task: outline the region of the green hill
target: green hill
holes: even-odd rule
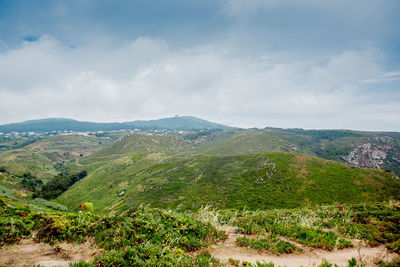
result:
[[[93,202],[97,211],[109,212],[139,205],[144,202],[159,207],[179,209],[197,209],[204,205],[211,205],[218,208],[236,208],[265,209],[281,207],[295,207],[311,204],[333,203],[337,202],[356,203],[368,201],[379,201],[400,197],[400,183],[396,177],[389,173],[377,170],[356,168],[323,159],[293,153],[271,152],[270,153],[229,156],[216,156],[194,155],[172,156],[154,153],[129,155],[110,162],[90,173],[88,177],[80,181],[56,200],[72,208],[85,201]]]
[[[400,177],[400,133],[394,132],[367,132],[343,130],[326,130],[280,129],[269,129],[268,132],[273,135],[292,144],[298,151],[309,154],[318,156],[327,159],[334,160],[359,167],[376,168],[392,172]]]
[[[201,146],[196,152],[204,154],[215,154],[228,155],[233,154],[260,153],[268,151],[286,151],[298,152],[338,161],[359,167],[375,168],[390,171],[400,176],[400,133],[392,132],[366,132],[346,130],[314,130],[270,128],[254,130],[241,130],[189,116],[177,116],[158,120],[126,122],[122,123],[102,123],[84,122],[67,119],[44,119],[4,125],[0,125],[0,132],[11,132],[15,131],[24,132],[32,131],[45,132],[70,130],[77,131],[105,131],[126,129],[158,130],[159,132],[184,130],[194,132],[184,135],[185,140]],[[26,141],[14,139],[10,141],[0,141],[0,150],[4,150],[22,147],[36,140],[30,140]]]
[[[202,146],[198,148],[197,152],[204,154],[227,155],[231,155],[253,153],[262,153],[268,151],[281,151],[302,153],[340,162],[359,167],[375,168],[393,172],[400,177],[400,134],[387,132],[364,132],[344,130],[328,130],[274,129],[254,130],[236,130],[212,133],[208,135],[203,134],[201,141]]]
[[[197,148],[196,152],[202,154],[225,155],[232,155],[252,153],[261,153],[269,151],[296,152],[315,156],[344,163],[358,167],[374,168],[392,172],[400,177],[400,136],[398,133],[382,132],[358,132],[346,130],[326,130],[274,129],[254,130],[234,130],[210,133],[203,133],[195,135],[198,139],[190,140],[197,144],[201,144]],[[188,135],[184,138],[188,139]]]
[[[203,145],[198,149],[198,153],[204,154],[219,155],[233,155],[269,152],[289,152],[294,151],[294,145],[290,142],[272,134],[264,130],[240,130],[234,132],[234,134],[225,138],[221,138],[208,142]]]
[[[57,118],[49,118],[47,119],[42,119],[25,121],[23,122],[0,125],[0,132],[6,132],[4,133],[15,132],[27,132],[31,131],[36,132],[69,131],[67,130],[76,131],[106,131],[124,129],[128,129],[128,127],[124,127],[121,123],[105,123],[83,122],[71,119]]]
[[[35,198],[37,199],[32,199],[32,191],[31,191],[23,185],[23,178],[12,175],[7,172],[0,172],[0,203],[3,202],[10,205],[14,207],[23,208],[28,208],[35,211],[46,212],[57,210],[60,211],[68,211],[68,208],[61,204],[43,199]]]
[[[86,158],[78,159],[76,164],[79,168],[83,168],[90,171],[114,161],[133,154],[156,153],[161,153],[173,155],[174,154],[189,154],[194,153],[195,144],[187,140],[180,136],[172,135],[158,135],[136,134],[132,134],[115,143],[111,147],[105,148],[94,154]]]
[[[217,130],[231,129],[232,127],[227,126],[211,122],[205,120],[190,116],[175,116],[175,117],[159,119],[158,120],[140,121],[136,121],[125,123],[133,128],[144,129],[160,129],[181,130],[200,130],[219,129]]]
[[[356,168],[334,161],[330,161],[314,156],[313,147],[304,145],[302,149],[297,148],[298,144],[286,137],[279,136],[276,131],[266,130],[230,130],[213,132],[206,131],[181,135],[162,134],[158,135],[142,133],[129,135],[111,146],[78,161],[72,168],[88,170],[89,176],[73,186],[56,200],[72,208],[85,201],[94,202],[97,211],[109,212],[113,210],[138,205],[143,202],[167,208],[196,209],[203,205],[212,205],[219,208],[253,208],[295,207],[312,203],[316,204],[340,202],[358,203],[365,201],[380,201],[398,197],[400,193],[398,177],[388,172],[371,169]],[[313,138],[305,135],[304,139]],[[118,196],[122,191],[125,196]],[[339,138],[356,138],[347,136]],[[290,137],[294,133],[286,133]]]
[[[0,166],[4,167],[11,173],[21,175],[24,173],[29,172],[45,180],[50,178],[58,173],[57,168],[62,168],[64,162],[77,158],[85,157],[107,145],[112,143],[112,139],[104,138],[93,136],[69,135],[50,137],[33,143],[22,148],[5,151],[0,154]]]
[[[392,136],[368,134],[348,131],[300,131],[278,129],[250,130],[230,130],[199,131],[184,133],[147,132],[133,133],[109,146],[101,140],[111,143],[113,140],[91,136],[59,136],[42,140],[22,148],[1,153],[0,166],[4,165],[12,174],[22,174],[28,171],[46,181],[58,173],[60,168],[68,168],[74,171],[86,170],[89,175],[61,195],[57,200],[71,208],[83,202],[94,202],[97,211],[109,212],[140,204],[144,202],[167,208],[195,209],[203,205],[213,205],[219,208],[252,208],[296,207],[312,203],[317,204],[339,202],[358,203],[364,201],[380,201],[398,197],[400,193],[397,177],[389,172],[370,169],[355,168],[335,161],[328,161],[316,156],[345,161],[340,154],[330,151],[329,147],[334,146],[338,149],[352,150],[352,147],[364,141],[396,145],[397,139]]]

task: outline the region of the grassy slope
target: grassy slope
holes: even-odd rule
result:
[[[0,173],[0,197],[6,197],[12,200],[21,202],[29,196],[29,193],[24,190],[21,188],[19,179],[13,177],[7,173]]]
[[[91,172],[112,162],[119,159],[123,160],[127,156],[135,154],[155,153],[176,154],[189,154],[193,153],[195,144],[178,136],[171,135],[155,136],[140,134],[134,134],[129,136],[128,136],[117,142],[112,146],[104,149],[88,157],[78,160],[75,165],[82,169],[85,169]]]
[[[293,130],[272,129],[267,130],[270,134],[292,144],[297,147],[304,153],[318,156],[324,158],[344,162],[344,157],[348,155],[351,151],[359,145],[366,144],[370,144],[373,148],[377,148],[387,154],[386,158],[382,159],[383,163],[380,169],[388,170],[400,176],[400,133],[384,132],[363,132],[344,130]]]
[[[221,155],[236,155],[241,154],[260,153],[269,151],[274,152],[284,151],[288,152],[293,151],[293,144],[276,136],[273,135],[267,131],[263,130],[246,130],[244,131],[236,131],[234,135],[212,141],[198,148],[198,153],[204,154]]]
[[[21,179],[17,178],[12,175],[8,173],[0,173],[0,200],[12,206],[20,208],[24,208],[28,207],[32,210],[40,212],[50,212],[56,210],[66,211],[69,209],[61,204],[46,200],[42,199],[31,200],[32,192],[28,190],[21,185]]]
[[[381,159],[383,163],[380,166],[381,169],[388,170],[400,176],[400,138],[398,134],[394,133],[366,132],[359,132],[344,130],[297,130],[268,129],[264,130],[249,130],[231,131],[236,134],[218,139],[205,144],[198,149],[198,153],[228,155],[255,153],[262,153],[268,151],[285,151],[289,152],[294,151],[305,154],[321,157],[326,159],[339,161],[345,163],[344,158],[354,149],[358,146],[365,144],[369,144],[373,150],[376,149],[382,151],[387,157]],[[373,155],[368,155],[373,158]]]
[[[367,201],[380,201],[390,198],[398,198],[400,194],[400,183],[389,173],[377,170],[356,168],[335,162],[298,154],[278,152],[268,152],[270,153],[229,156],[185,155],[172,156],[165,154],[138,154],[127,156],[110,162],[94,171],[86,178],[76,184],[69,190],[60,196],[57,201],[66,205],[71,208],[75,208],[78,204],[86,201],[93,202],[96,210],[107,212],[139,205],[144,201],[158,207],[188,209],[197,208],[209,204],[219,208],[242,208],[259,209],[283,207],[296,207],[311,203],[317,204],[338,202],[357,203]],[[126,191],[124,197],[117,196],[122,190]]]
[[[57,162],[79,158],[81,154],[86,156],[100,149],[111,142],[111,139],[72,135],[69,136],[59,136],[47,138],[36,142],[20,149],[16,149],[0,153],[0,166],[5,166],[8,171],[15,174],[21,174],[25,172],[30,172],[45,180],[58,173],[54,166]]]
[[[112,149],[99,153],[97,158],[90,157],[88,160],[84,159],[83,162],[88,161],[92,164],[96,161],[96,166],[101,166],[103,160],[108,158],[109,160],[119,158],[123,154],[156,152],[169,153],[191,153],[217,155],[234,155],[256,153],[261,153],[271,151],[294,152],[317,156],[327,159],[344,162],[343,157],[347,155],[355,147],[361,144],[370,143],[374,147],[378,147],[387,153],[387,158],[383,160],[382,169],[389,170],[399,175],[400,173],[400,162],[398,162],[400,155],[400,140],[397,135],[390,133],[356,132],[348,131],[304,131],[294,132],[289,130],[275,129],[268,129],[266,130],[235,130],[191,133],[183,136],[171,136],[167,137],[159,136],[151,136],[135,135],[122,140],[121,144],[117,143]]]

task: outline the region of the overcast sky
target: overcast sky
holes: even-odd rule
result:
[[[153,119],[178,115],[190,115],[217,122],[239,127],[287,127],[400,131],[400,1],[392,0],[158,0],[135,1],[107,0],[36,1],[24,0],[14,1],[0,0],[0,124],[40,118],[59,117],[101,122]]]

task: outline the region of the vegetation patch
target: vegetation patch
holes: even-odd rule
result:
[[[264,229],[268,232],[274,235],[280,235],[285,236],[298,242],[312,247],[325,249],[327,250],[331,250],[335,248],[343,248],[352,246],[351,242],[340,237],[331,231],[324,231],[317,228],[300,226],[300,225],[292,223],[287,223],[274,219],[265,214],[260,213],[249,216],[245,216],[237,220],[236,224],[239,228],[237,229],[244,229],[244,232],[249,233],[260,232],[260,229]]]
[[[385,244],[388,249],[392,251],[398,251],[399,247],[398,240],[400,240],[400,209],[399,202],[389,202],[370,204],[336,205],[319,206],[293,209],[284,209],[264,211],[246,211],[236,213],[234,222],[239,232],[250,234],[268,232],[274,234],[285,236],[300,243],[313,247],[331,250],[335,248],[343,248],[352,246],[348,239],[354,238],[366,241],[369,245],[374,246]],[[326,229],[336,230],[334,232]]]
[[[34,199],[35,198],[39,197],[47,199],[53,199],[60,195],[76,182],[82,179],[87,176],[87,172],[84,170],[74,174],[62,173],[55,177],[43,186],[40,191],[35,192],[33,195]]]
[[[36,240],[52,244],[64,241],[81,243],[92,237],[99,248],[104,248],[104,253],[93,260],[92,264],[103,266],[117,266],[122,263],[130,265],[140,266],[147,265],[159,266],[180,264],[186,266],[206,266],[218,263],[219,260],[212,258],[208,252],[203,252],[195,256],[189,253],[209,245],[225,237],[224,232],[219,231],[209,223],[204,223],[183,214],[145,207],[129,210],[117,216],[109,217],[100,217],[89,212],[73,213],[34,213],[28,210],[14,209],[9,208],[1,201],[0,214],[0,229],[1,245],[16,243],[22,238],[30,236],[33,231],[37,231]]]
[[[273,253],[274,254],[282,254],[297,253],[302,251],[302,249],[288,242],[282,240],[275,235],[269,234],[270,235],[263,236],[259,238],[255,238],[241,237],[237,238],[236,245],[243,247],[247,247],[260,250],[265,250]]]
[[[84,179],[57,198],[57,201],[72,208],[85,201],[91,201],[95,203],[95,212],[107,212],[107,208],[120,201],[119,192],[116,186],[122,184],[126,190],[124,196],[125,204],[119,206],[119,210],[137,206],[144,202],[156,207],[184,210],[196,210],[206,205],[210,205],[218,209],[242,208],[253,209],[292,208],[311,203],[316,204],[332,204],[336,202],[360,203],[366,200],[364,193],[368,195],[368,201],[383,201],[392,198],[399,198],[400,188],[400,182],[392,178],[390,174],[383,171],[351,168],[343,164],[307,156],[300,157],[293,153],[276,153],[251,154],[228,156],[180,155],[166,155],[157,158],[140,155],[140,157],[125,156],[129,161],[119,160],[103,161],[103,165],[94,170],[88,169],[89,176]],[[364,179],[362,175],[380,182],[381,187],[367,183],[357,185],[353,181]],[[96,159],[88,156],[87,161]],[[293,164],[299,168],[292,168]]]

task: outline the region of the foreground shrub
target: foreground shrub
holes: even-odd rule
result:
[[[87,214],[68,214],[58,213],[56,214],[49,214],[42,217],[40,226],[38,227],[38,231],[36,237],[37,240],[45,242],[52,243],[56,241],[83,242],[91,235],[92,235],[97,227],[97,217],[89,213]]]
[[[2,246],[8,244],[12,244],[17,242],[22,238],[30,236],[32,228],[32,225],[29,225],[23,222],[23,220],[17,218],[11,217],[0,217],[0,246]]]
[[[269,251],[275,254],[284,254],[301,252],[302,249],[288,242],[280,240],[276,235],[268,235],[262,238],[252,239],[244,237],[237,238],[236,243],[238,246],[251,248],[256,249]]]
[[[165,246],[177,247],[186,251],[193,251],[197,249],[224,237],[224,232],[216,230],[210,223],[204,223],[181,214],[177,213],[171,213],[160,209],[140,208],[136,210],[130,210],[118,217],[104,218],[99,221],[99,227],[96,232],[96,238],[102,247],[108,249],[114,249],[121,246],[134,245],[145,243],[147,241]]]
[[[340,237],[331,231],[323,231],[323,230],[311,227],[307,227],[277,219],[270,215],[267,215],[260,212],[252,215],[247,215],[243,218],[238,219],[236,222],[238,229],[244,229],[245,233],[251,233],[260,232],[260,226],[264,230],[272,234],[285,236],[301,243],[312,247],[325,249],[327,250],[331,250],[335,248],[343,248],[352,246],[351,242]]]

